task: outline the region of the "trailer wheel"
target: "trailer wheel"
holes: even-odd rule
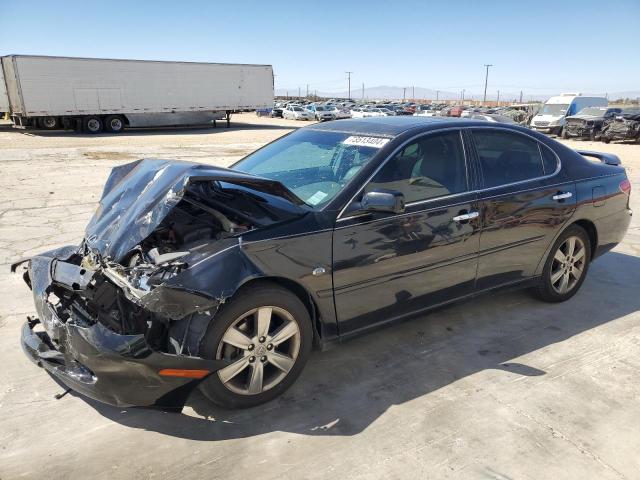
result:
[[[95,116],[88,116],[83,119],[82,127],[83,125],[83,131],[85,132],[94,134],[99,133],[103,130],[103,122],[99,117]]]
[[[38,124],[39,127],[45,129],[50,130],[58,128],[59,124],[58,118],[49,116],[48,117],[44,117],[39,119]]]
[[[123,131],[125,127],[124,119],[120,116],[116,115],[111,115],[106,117],[104,127],[107,132],[115,133],[119,133]]]

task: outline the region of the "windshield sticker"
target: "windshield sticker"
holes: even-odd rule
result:
[[[345,145],[361,146],[365,146],[375,148],[381,148],[391,140],[387,138],[372,137],[364,136],[350,136],[342,142]]]
[[[307,203],[311,205],[316,205],[322,201],[328,194],[324,192],[318,190],[315,194],[308,198]]]

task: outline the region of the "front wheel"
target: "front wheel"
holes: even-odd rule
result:
[[[576,225],[572,225],[563,232],[554,244],[545,263],[543,273],[536,291],[539,298],[548,302],[561,302],[569,299],[579,290],[586,276],[591,258],[591,247],[589,239],[584,229]]]
[[[311,352],[313,336],[310,318],[307,309],[297,297],[288,291],[273,285],[263,285],[253,288],[249,287],[240,292],[217,313],[211,323],[201,345],[201,355],[206,358],[227,360],[229,365],[213,374],[200,385],[202,392],[215,404],[229,408],[246,408],[261,404],[276,398],[292,385],[301,372]]]

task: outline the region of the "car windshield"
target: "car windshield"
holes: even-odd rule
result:
[[[303,111],[302,107],[293,107],[294,111]]]
[[[307,204],[318,209],[333,199],[358,172],[380,149],[387,139],[360,136],[347,133],[318,131],[309,129],[301,129],[268,145],[244,158],[232,167],[236,170],[279,181]],[[378,143],[378,147],[369,146]]]
[[[541,115],[564,115],[567,111],[569,107],[569,104],[545,104],[539,113]]]
[[[606,112],[606,108],[599,108],[589,107],[581,110],[578,114],[579,115],[601,116]]]
[[[316,107],[316,110],[319,111],[324,111],[325,109],[325,107],[321,106]]]

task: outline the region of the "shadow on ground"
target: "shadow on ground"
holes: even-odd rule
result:
[[[640,310],[640,258],[619,253],[610,253],[594,262],[580,293],[563,304],[545,304],[533,298],[525,291],[490,294],[380,330],[343,344],[332,350],[314,354],[298,382],[282,397],[265,405],[241,411],[222,410],[212,405],[196,390],[188,404],[198,416],[168,413],[149,409],[119,409],[86,399],[100,414],[128,427],[147,430],[181,438],[205,441],[250,437],[273,431],[283,431],[309,435],[354,435],[364,430],[391,407],[435,392],[446,385],[487,369],[500,370],[511,376],[544,376],[546,372],[512,360]]]
[[[182,126],[125,129],[123,132],[119,133],[102,132],[98,134],[91,134],[73,131],[74,130],[49,130],[27,129],[15,129],[9,125],[0,125],[0,130],[13,132],[17,134],[32,136],[53,138],[70,136],[84,138],[116,137],[120,138],[140,136],[167,135],[200,135],[208,133],[229,131],[246,130],[294,130],[309,123],[307,122],[300,126],[256,124],[242,122],[234,123],[232,119],[231,125],[227,128],[223,121],[219,123],[216,128],[211,125],[191,126],[182,127]]]

